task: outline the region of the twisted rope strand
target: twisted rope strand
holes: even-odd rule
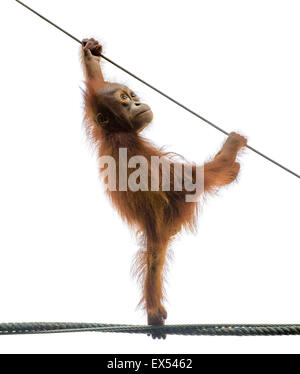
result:
[[[294,335],[300,335],[300,325],[234,325],[230,324],[218,325],[179,325],[153,326],[120,325],[112,324],[80,323],[45,323],[4,323],[0,324],[0,335],[15,335],[38,334],[70,333],[73,332],[91,332],[114,333],[143,334],[151,334],[197,336],[271,336]]]

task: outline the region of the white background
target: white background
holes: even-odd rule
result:
[[[130,266],[137,247],[135,238],[111,207],[104,194],[98,175],[96,160],[86,140],[82,125],[82,77],[78,44],[13,1],[5,0],[0,5],[1,62],[0,189],[0,264],[0,322],[31,321],[74,321],[131,324],[145,324],[143,312],[135,309],[140,297],[136,282],[130,276]],[[299,0],[217,0],[111,1],[27,0],[28,4],[79,38],[95,36],[104,44],[104,54],[156,86],[228,131],[238,130],[249,138],[249,144],[299,173],[300,97]],[[253,153],[247,150],[241,158],[242,170],[238,183],[220,191],[219,196],[210,197],[202,209],[198,235],[182,235],[173,246],[174,259],[170,267],[167,284],[169,324],[210,323],[300,323],[299,272],[299,180]],[[0,336],[0,353],[300,353],[300,337],[168,337],[166,341],[154,341],[148,336],[84,333],[40,336]],[[154,124],[143,133],[157,144],[200,163],[218,151],[225,138],[220,133],[109,64],[104,62],[105,77],[130,85],[153,109],[155,116]]]

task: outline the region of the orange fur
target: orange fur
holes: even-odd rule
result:
[[[133,272],[137,275],[142,283],[142,290],[143,294],[141,302],[147,312],[149,325],[163,325],[167,315],[163,303],[164,299],[163,282],[168,248],[174,237],[184,228],[193,231],[196,227],[198,204],[194,202],[190,203],[186,202],[186,190],[179,192],[174,190],[174,165],[179,161],[174,161],[171,155],[157,148],[138,133],[133,131],[124,131],[110,132],[98,125],[96,119],[99,112],[99,102],[95,91],[94,76],[91,80],[87,74],[86,90],[84,94],[85,106],[85,122],[87,134],[90,140],[95,147],[98,157],[105,156],[112,156],[117,162],[117,191],[107,191],[109,198],[123,219],[127,222],[130,227],[135,228],[141,237],[142,246],[136,258]],[[119,158],[119,148],[128,148],[128,160],[133,156],[144,156],[150,166],[152,156],[164,157],[169,160],[171,167],[171,186],[170,191],[163,191],[161,182],[162,176],[160,171],[159,191],[118,191],[119,182],[118,178]],[[204,165],[204,192],[213,192],[218,188],[228,184],[235,180],[239,172],[239,165],[236,161],[237,152],[246,144],[246,139],[236,134],[231,135],[215,158]],[[151,167],[149,167],[149,186],[151,177]],[[133,171],[128,170],[128,178]],[[100,81],[102,85],[109,83]],[[196,170],[196,164],[192,169]]]

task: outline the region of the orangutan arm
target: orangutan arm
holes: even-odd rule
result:
[[[105,83],[100,63],[100,58],[102,51],[102,47],[96,40],[92,39],[84,39],[82,43],[83,47],[82,48],[82,58],[86,82],[90,89],[92,89],[97,92],[105,86],[106,82]]]

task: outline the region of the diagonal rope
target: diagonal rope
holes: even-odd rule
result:
[[[184,105],[150,84],[145,81],[105,56],[101,54],[101,57],[115,66],[126,73],[142,83],[158,93],[174,103],[190,113],[208,124],[224,134],[229,136],[229,133],[223,129],[213,123],[202,116],[198,114]],[[44,20],[56,28],[61,31],[80,44],[83,43],[77,38],[48,19],[19,0],[15,0],[20,4]],[[252,147],[247,144],[247,148],[279,167],[298,178],[300,178],[298,174],[269,157]]]
[[[300,325],[248,325],[231,325],[227,324],[221,325],[177,325],[155,326],[117,325],[113,324],[77,323],[2,323],[0,326],[0,335],[22,335],[45,334],[81,332],[123,333],[134,334],[174,335],[197,336],[272,336],[295,335],[300,335]]]

